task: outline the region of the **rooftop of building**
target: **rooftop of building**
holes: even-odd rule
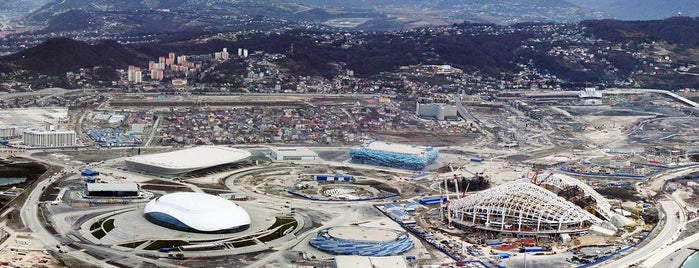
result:
[[[396,153],[404,154],[417,155],[422,155],[428,151],[434,149],[430,147],[396,143],[379,141],[375,141],[371,140],[373,141],[368,141],[359,146],[359,148],[364,149],[376,151]]]
[[[126,161],[155,166],[170,168],[179,168],[183,169],[192,168],[203,168],[216,166],[243,160],[251,156],[250,152],[234,148],[221,146],[200,146],[181,150],[163,153],[136,156],[126,159]]]

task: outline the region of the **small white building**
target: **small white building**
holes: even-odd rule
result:
[[[281,161],[290,161],[311,160],[315,160],[319,158],[317,153],[305,147],[269,147],[270,155],[274,160]]]

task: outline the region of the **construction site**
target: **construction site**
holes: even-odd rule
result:
[[[458,122],[422,118],[405,108],[387,104],[391,100],[364,96],[323,98],[323,107],[308,113],[303,107],[318,97],[286,96],[270,106],[241,105],[245,100],[265,104],[269,96],[224,97],[173,96],[146,98],[115,95],[97,111],[82,114],[69,111],[66,121],[79,127],[84,146],[67,150],[17,150],[10,146],[22,143],[15,137],[8,141],[13,154],[2,158],[24,157],[63,169],[25,190],[36,205],[37,221],[28,216],[34,211],[19,208],[11,212],[34,227],[41,226],[47,232],[32,238],[13,233],[5,244],[35,243],[60,237],[55,243],[71,256],[134,267],[142,263],[202,266],[214,261],[244,266],[294,267],[299,266],[334,267],[337,255],[348,254],[369,258],[398,257],[393,259],[374,259],[377,263],[390,260],[410,266],[446,265],[476,267],[583,267],[609,267],[664,259],[640,258],[636,255],[692,235],[688,230],[695,230],[697,151],[695,107],[663,92],[613,89],[600,91],[542,93],[535,91],[502,92],[492,96],[455,96],[461,104]],[[207,194],[230,200],[250,215],[249,229],[231,233],[202,233],[182,231],[154,224],[144,216],[144,207],[153,200],[177,193]],[[390,114],[393,131],[404,125],[422,134],[392,138],[391,130],[368,131],[381,113]],[[190,100],[193,106],[166,107],[159,104]],[[215,157],[224,151],[239,153],[240,157]],[[174,163],[197,163],[185,168],[172,168]],[[138,158],[150,168],[128,164]],[[310,116],[332,118],[324,121],[309,120]],[[461,135],[461,139],[446,143],[452,135]],[[639,105],[653,98],[652,105]]]

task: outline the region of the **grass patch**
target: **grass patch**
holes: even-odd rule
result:
[[[114,219],[100,219],[91,225],[90,228],[92,235],[99,239],[103,237],[109,232],[114,229]]]
[[[146,242],[146,240],[142,240],[144,241],[139,241],[128,243],[118,245],[118,246],[130,248],[135,248]]]
[[[93,231],[97,229],[100,229],[102,224],[102,220],[98,220],[100,221],[97,221],[90,226],[90,231]]]
[[[268,242],[276,239],[282,237],[285,233],[287,231],[292,230],[298,226],[298,224],[295,220],[293,221],[281,226],[275,231],[262,237],[258,238],[261,242]]]
[[[235,249],[236,248],[246,247],[249,246],[256,245],[256,242],[253,240],[242,240],[244,241],[240,241],[231,243]]]
[[[161,248],[170,248],[170,249],[189,244],[188,242],[180,240],[157,240],[152,243],[144,248],[146,250],[157,250]]]
[[[275,223],[270,227],[267,229],[270,230],[276,228],[276,227],[291,223],[292,222],[296,222],[296,220],[292,217],[276,217]]]
[[[107,233],[102,230],[103,229],[99,229],[97,230],[92,232],[92,235],[97,238],[99,239],[103,238],[106,234]]]
[[[103,228],[105,232],[109,232],[114,229],[114,219],[108,219],[110,220],[106,220],[103,224]]]

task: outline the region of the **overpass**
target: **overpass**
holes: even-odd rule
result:
[[[601,92],[608,94],[620,94],[618,93],[627,94],[633,94],[654,93],[663,94],[680,102],[684,104],[692,107],[697,110],[699,110],[699,104],[693,101],[679,95],[673,92],[665,90],[653,89],[626,89],[614,88],[612,89],[608,89]]]

